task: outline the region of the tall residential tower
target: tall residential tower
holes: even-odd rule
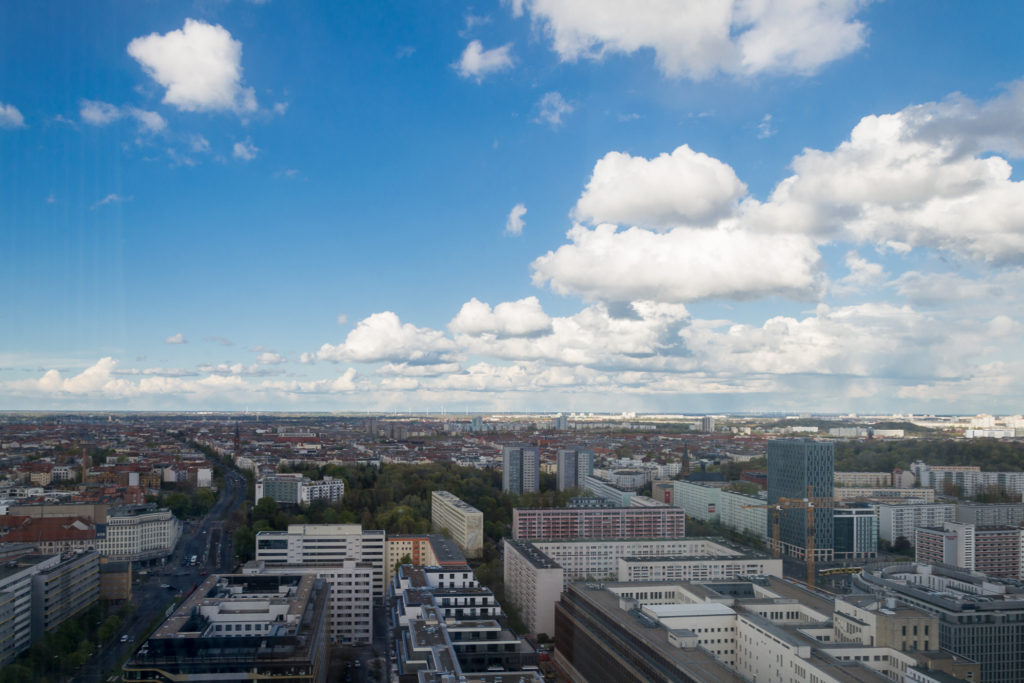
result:
[[[509,493],[520,494],[539,491],[539,448],[526,445],[517,445],[515,446],[504,446],[502,456],[502,490]]]

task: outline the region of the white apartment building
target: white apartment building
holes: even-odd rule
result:
[[[481,556],[483,551],[483,513],[449,492],[434,490],[431,497],[431,509],[432,531],[437,532],[447,530],[456,544],[467,558],[476,558]]]
[[[783,573],[782,560],[765,557],[738,556],[725,558],[689,557],[628,557],[619,559],[617,581],[622,582],[661,581],[702,581],[729,580],[741,576],[768,575],[781,577]]]
[[[892,474],[887,472],[834,472],[834,483],[836,487],[871,487],[875,488],[890,487],[892,483]]]
[[[159,508],[152,504],[113,507],[108,510],[105,537],[97,536],[95,545],[97,550],[111,560],[143,561],[165,557],[173,552],[181,535],[181,523],[169,509]]]
[[[904,503],[887,503],[874,505],[879,521],[878,532],[879,538],[890,543],[901,537],[913,544],[916,528],[940,526],[945,522],[956,521],[956,505],[944,503],[916,503],[909,501]]]
[[[767,508],[751,506],[763,506],[766,502],[756,497],[728,491],[722,491],[719,500],[719,522],[724,526],[739,532],[748,534],[764,541],[767,537]]]
[[[41,572],[58,566],[60,562],[60,555],[36,556],[30,561],[19,562],[0,569],[0,596],[13,595],[13,602],[3,599],[3,614],[6,618],[2,630],[4,637],[0,643],[0,664],[5,664],[21,651],[28,648],[32,641],[32,625],[33,577]]]
[[[935,491],[927,488],[862,487],[834,487],[833,492],[833,498],[838,502],[849,500],[864,499],[872,498],[877,499],[914,500],[930,503],[935,502]]]
[[[294,565],[268,565],[261,561],[255,560],[246,564],[242,574],[309,575],[322,579],[329,585],[328,611],[328,624],[332,641],[337,644],[368,643],[372,641],[373,631],[373,597],[372,592],[373,568],[370,564],[351,561],[345,561],[334,565],[320,566]]]
[[[554,621],[554,602],[568,583],[581,580],[618,581],[622,572],[635,574],[660,572],[670,573],[675,571],[669,565],[674,564],[680,567],[679,571],[685,576],[729,579],[744,575],[759,574],[782,575],[781,560],[747,556],[716,543],[703,539],[667,539],[520,541],[505,539],[503,543],[504,553],[504,579],[506,595],[520,610],[526,624],[534,632],[552,633]],[[624,566],[621,561],[629,558]]]
[[[688,516],[706,522],[718,522],[720,517],[720,504],[722,492],[722,488],[706,484],[683,481],[673,481],[673,506],[682,508]]]
[[[266,566],[279,565],[338,565],[348,561],[370,564],[373,568],[373,598],[382,602],[385,592],[385,532],[381,530],[363,530],[359,524],[298,524],[289,526],[287,531],[263,531],[256,534],[256,560],[264,562]]]
[[[529,542],[504,539],[504,582],[506,599],[518,607],[523,622],[532,633],[554,634],[554,603],[558,601],[565,583],[565,573],[562,567]]]
[[[326,475],[323,480],[311,480],[300,474],[289,473],[266,476],[258,480],[255,486],[255,503],[259,503],[263,497],[269,497],[282,504],[301,505],[308,505],[317,501],[322,501],[330,503],[342,500],[344,493],[344,481]]]

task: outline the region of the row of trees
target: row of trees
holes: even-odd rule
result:
[[[130,603],[124,603],[115,609],[106,604],[98,604],[64,623],[55,631],[46,633],[27,650],[0,671],[0,683],[47,683],[65,680],[81,669],[95,649],[113,638],[120,628],[122,621],[130,615],[134,608]]]
[[[895,468],[907,469],[914,460],[921,460],[931,465],[978,465],[982,470],[995,471],[1024,471],[1024,443],[991,439],[956,440],[950,439],[904,439],[902,440],[837,442],[835,467],[837,471],[890,471]]]

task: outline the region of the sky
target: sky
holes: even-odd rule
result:
[[[1024,184],[1024,5],[1016,1],[716,0],[566,0],[318,2],[198,0],[191,2],[39,2],[0,5],[0,410],[517,411],[972,413],[1019,414],[1024,396]]]

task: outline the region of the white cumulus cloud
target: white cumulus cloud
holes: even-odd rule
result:
[[[25,126],[24,118],[20,110],[13,105],[0,102],[0,128],[20,128]]]
[[[181,332],[175,334],[168,337],[164,340],[166,344],[174,345],[187,343],[187,341]]]
[[[398,363],[428,364],[451,361],[456,345],[440,331],[427,328],[421,328],[409,323],[403,324],[395,313],[386,311],[371,315],[358,323],[348,335],[343,343],[338,345],[323,344],[317,353],[315,359],[336,362],[344,361],[368,363],[386,361]]]
[[[681,225],[708,224],[735,212],[738,200],[746,193],[746,187],[728,164],[683,145],[668,154],[662,154],[652,160],[611,151],[596,163],[592,175],[573,212],[578,219],[594,223],[606,222],[656,228],[667,228]]]
[[[258,108],[253,88],[244,86],[241,67],[242,45],[224,27],[188,18],[182,28],[163,34],[154,33],[131,40],[127,49],[129,55],[139,62],[148,75],[167,90],[162,101],[183,111],[233,111],[239,113],[253,112]]]
[[[480,40],[473,40],[467,45],[458,61],[452,65],[463,78],[474,79],[479,83],[488,75],[513,67],[513,59],[511,53],[512,43],[485,51]]]
[[[505,234],[515,236],[521,235],[525,223],[522,218],[527,212],[525,205],[521,203],[517,203],[511,210],[507,218],[505,228]]]
[[[815,243],[807,236],[795,234],[762,234],[726,228],[702,229],[678,228],[662,234],[634,227],[619,232],[614,225],[603,224],[591,229],[578,224],[568,232],[569,243],[536,259],[532,264],[534,285],[541,286],[547,283],[557,293],[582,295],[585,299],[624,301],[647,300],[680,303],[709,298],[746,299],[773,294],[786,295],[804,299],[816,298],[822,288],[821,258]]]
[[[500,303],[492,309],[488,304],[473,298],[462,306],[458,314],[448,324],[449,329],[456,334],[478,335],[486,333],[491,333],[501,337],[530,336],[551,330],[551,320],[543,310],[538,299],[532,296],[517,301]]]
[[[789,0],[777,2],[752,2],[748,0],[636,0],[626,3],[619,0],[515,0],[513,13],[528,9],[534,22],[542,27],[562,60],[574,61],[580,58],[600,59],[607,53],[631,54],[646,48],[653,50],[658,67],[669,76],[705,79],[719,72],[747,76],[765,72],[809,74],[865,45],[866,27],[854,17],[867,2],[859,0]]]

